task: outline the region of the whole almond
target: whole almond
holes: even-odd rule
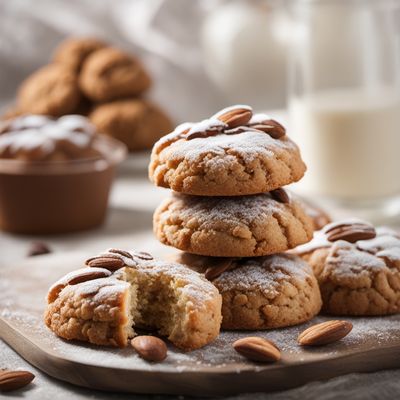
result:
[[[133,258],[132,254],[127,251],[126,251],[119,249],[112,248],[112,249],[107,250],[111,253],[113,253],[118,254],[127,258],[133,259],[131,258]]]
[[[35,241],[37,242],[32,242],[29,248],[27,255],[29,257],[35,256],[48,254],[51,253],[51,250],[47,244],[43,242]]]
[[[158,362],[162,361],[166,358],[167,354],[167,347],[163,340],[153,336],[137,336],[131,340],[131,346],[135,349],[139,356],[148,361]]]
[[[233,258],[223,258],[215,260],[212,264],[214,265],[208,267],[205,272],[205,278],[211,281],[217,278],[223,273],[231,268],[233,262]]]
[[[95,267],[104,268],[113,271],[117,270],[121,268],[125,265],[124,261],[120,258],[116,256],[115,257],[111,256],[100,256],[87,260],[85,263],[91,267]]]
[[[143,260],[153,260],[153,256],[149,253],[141,251],[137,252],[138,251],[133,251],[132,254],[136,257]]]
[[[286,130],[283,125],[282,125],[277,121],[272,119],[268,119],[263,121],[259,123],[251,124],[248,125],[253,128],[264,132],[270,135],[270,136],[275,139],[279,139],[286,135]]]
[[[290,198],[287,192],[282,188],[278,188],[270,192],[272,198],[279,202],[286,204],[287,204],[290,202]]]
[[[326,231],[327,239],[332,242],[342,240],[352,243],[354,243],[360,240],[365,240],[372,239],[376,237],[376,232],[374,227],[370,225],[359,223],[352,223],[348,224],[343,224],[335,225],[330,228]]]
[[[74,285],[91,280],[102,278],[110,276],[110,271],[106,270],[101,271],[97,270],[90,271],[85,271],[73,277],[67,281],[68,286],[69,285]]]
[[[253,114],[251,109],[240,107],[232,108],[221,114],[217,113],[216,115],[219,120],[227,124],[229,129],[235,128],[237,127],[246,125],[250,120]]]
[[[249,359],[253,361],[264,362],[275,362],[281,359],[281,355],[280,351],[274,343],[266,339],[259,337],[245,337],[234,342],[233,347],[238,353]]]
[[[341,320],[332,320],[317,324],[312,326],[301,333],[298,337],[298,344],[305,346],[317,346],[329,344],[338,341],[346,336],[352,330],[353,326],[350,322]]]
[[[33,380],[35,376],[31,372],[27,371],[10,371],[6,370],[4,371],[0,371],[0,391],[11,391],[19,389],[29,384]]]

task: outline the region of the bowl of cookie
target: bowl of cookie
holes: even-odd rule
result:
[[[117,165],[123,161],[126,155],[126,146],[113,138],[97,134],[97,130],[85,117],[77,115],[68,115],[57,119],[41,115],[26,115],[4,121],[0,126],[0,229],[13,233],[34,234],[50,234],[70,232],[93,228],[101,224],[105,218],[110,190]]]

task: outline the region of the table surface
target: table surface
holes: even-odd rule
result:
[[[124,171],[118,177],[112,190],[109,214],[105,223],[101,228],[89,232],[51,237],[43,237],[19,236],[0,233],[0,268],[4,266],[24,258],[32,240],[43,240],[56,252],[61,251],[76,250],[80,248],[96,253],[110,247],[119,247],[134,248],[135,244],[131,242],[132,232],[142,231],[146,235],[151,229],[152,213],[161,200],[168,194],[167,190],[155,188],[147,180],[145,172]],[[283,392],[256,395],[252,394],[233,397],[239,399],[259,399],[263,398],[274,399],[332,399],[336,398],[367,399],[389,399],[398,398],[400,394],[400,369],[367,374],[353,374],[322,382],[313,382],[302,387]],[[129,395],[113,393],[105,393],[72,386],[58,381],[47,376],[28,364],[17,354],[0,340],[0,368],[17,369],[27,369],[33,371],[36,376],[34,383],[18,393],[25,398],[36,400],[57,399],[85,399],[89,398],[104,399],[140,399],[153,397],[158,398],[163,396]],[[159,246],[154,238],[154,249]],[[142,249],[152,252],[152,248]],[[0,394],[0,399],[8,396]],[[12,395],[17,396],[17,392]]]

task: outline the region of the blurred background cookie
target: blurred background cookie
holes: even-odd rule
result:
[[[114,48],[108,47],[92,53],[87,59],[83,65],[79,80],[81,89],[86,96],[94,101],[108,101],[120,98],[140,95],[150,87],[151,83],[151,79],[138,59],[126,53]]]
[[[172,130],[172,122],[162,109],[154,103],[142,98],[153,82],[146,69],[139,59],[128,53],[110,46],[104,42],[95,38],[87,38],[70,38],[61,43],[54,52],[52,63],[39,69],[26,79],[19,88],[15,105],[11,106],[0,118],[4,120],[14,118],[21,115],[38,114],[56,117],[72,114],[89,116],[99,132],[115,138],[125,143],[130,151],[150,149],[159,138]]]
[[[104,134],[115,137],[125,143],[128,147],[130,151],[143,150],[148,148],[163,135],[172,130],[172,123],[168,116],[156,105],[148,100],[134,99],[124,99],[98,105],[93,110],[89,117],[92,122]]]
[[[53,57],[53,61],[70,67],[73,71],[77,73],[80,71],[83,64],[85,60],[89,55],[95,51],[100,49],[106,46],[105,43],[94,38],[72,38],[64,41],[58,47],[54,53]]]
[[[75,74],[61,65],[55,64],[51,64],[38,70],[24,81],[19,89],[17,98],[19,106],[23,113],[32,114],[43,114],[53,116],[60,116],[75,113],[81,98],[81,94],[78,85],[78,81]]]

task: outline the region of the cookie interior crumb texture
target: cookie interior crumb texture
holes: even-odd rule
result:
[[[45,323],[62,338],[88,341],[95,344],[125,346],[129,338],[136,336],[136,329],[151,329],[166,337],[180,349],[191,350],[202,347],[213,340],[218,336],[221,322],[221,297],[215,287],[199,274],[175,263],[151,260],[133,263],[131,258],[122,257],[126,266],[114,272],[111,276],[75,283],[77,279],[71,281],[71,276],[64,277],[50,288],[48,299],[49,304],[45,316]],[[90,267],[76,272],[78,276],[83,276]]]

